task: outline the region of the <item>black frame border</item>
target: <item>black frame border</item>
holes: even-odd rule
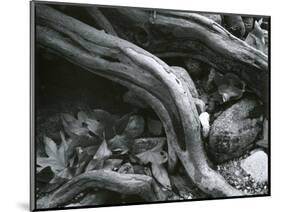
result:
[[[98,208],[105,207],[125,206],[142,205],[158,204],[167,203],[178,203],[193,202],[211,200],[222,200],[246,198],[267,197],[271,197],[271,16],[269,15],[246,14],[242,13],[236,13],[214,12],[205,11],[185,10],[172,9],[154,8],[111,5],[94,4],[84,3],[61,2],[47,1],[43,1],[31,0],[30,3],[30,108],[30,170],[30,211],[50,211],[57,210],[80,209]],[[265,17],[269,19],[268,38],[268,69],[269,73],[268,84],[268,131],[269,129],[268,138],[268,159],[268,194],[246,196],[239,196],[207,198],[202,198],[187,200],[171,200],[167,201],[147,202],[139,202],[135,203],[94,205],[66,207],[43,208],[36,208],[36,168],[36,155],[35,157],[36,144],[35,140],[36,134],[36,121],[35,117],[36,113],[35,95],[36,79],[36,32],[36,15],[35,4],[43,4],[77,6],[94,6],[110,8],[139,8],[143,9],[148,10],[154,9],[168,11],[198,13],[218,14],[237,15],[250,16],[261,17]]]

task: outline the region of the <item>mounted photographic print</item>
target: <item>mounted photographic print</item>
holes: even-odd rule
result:
[[[270,196],[270,17],[261,15],[212,13],[150,8],[143,8],[35,1],[31,1],[31,8],[31,210],[50,210],[174,202],[264,196]]]

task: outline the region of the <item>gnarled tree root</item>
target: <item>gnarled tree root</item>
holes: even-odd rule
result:
[[[73,178],[68,182],[59,188],[52,194],[42,201],[42,205],[39,205],[40,208],[49,208],[62,206],[64,204],[69,202],[76,196],[83,191],[87,189],[103,189],[129,195],[138,195],[145,200],[154,201],[155,197],[151,186],[152,178],[148,176],[144,175],[134,174],[121,174],[116,172],[103,170],[93,170]]]
[[[142,9],[134,8],[129,9],[125,8],[112,8],[105,9],[108,20],[114,25],[121,38],[123,38],[139,45],[155,55],[165,57],[173,55],[178,57],[189,58],[194,58],[210,65],[223,73],[227,73],[232,72],[242,78],[247,84],[260,98],[264,102],[268,101],[268,63],[268,57],[262,52],[250,46],[245,42],[237,38],[213,20],[207,18],[200,14],[185,12],[174,12],[162,10],[156,11],[153,16],[151,11]],[[136,39],[136,33],[127,34],[123,32],[134,29],[142,30],[147,38],[144,45]],[[118,21],[115,16],[119,17]]]
[[[183,165],[187,173],[195,184],[203,191],[215,197],[228,196],[236,196],[243,195],[243,193],[230,186],[222,176],[210,168],[203,146],[200,133],[200,123],[194,102],[189,90],[184,90],[180,77],[176,76],[168,65],[153,55],[131,43],[97,30],[71,17],[65,15],[49,7],[41,5],[37,5],[36,10],[38,19],[36,28],[38,43],[44,48],[50,49],[68,60],[86,69],[91,72],[126,86],[152,107],[163,123],[168,141]],[[173,161],[169,161],[171,165]]]

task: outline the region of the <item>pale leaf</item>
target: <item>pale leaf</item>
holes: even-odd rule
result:
[[[104,128],[104,126],[98,121],[94,119],[89,119],[88,117],[85,122],[87,125],[88,130],[95,134],[96,135],[100,138],[103,138]]]
[[[93,158],[93,159],[97,159],[97,160],[106,158],[110,157],[112,153],[111,152],[109,148],[108,147],[106,140],[103,140],[103,141],[97,151],[94,157]]]
[[[81,111],[79,113],[78,111],[77,118],[78,116],[78,121],[81,123],[85,122],[88,118],[87,114],[85,112]]]
[[[53,140],[46,136],[44,136],[43,140],[45,147],[45,153],[50,157],[51,157],[55,158],[57,154],[57,148],[56,144]]]
[[[137,154],[136,157],[140,160],[142,164],[148,164],[149,162],[153,164],[162,164],[168,161],[168,156],[167,152],[163,151],[148,151],[141,153]]]
[[[57,174],[61,171],[67,167],[67,164],[65,156],[66,152],[66,145],[64,141],[62,141],[60,146],[58,147],[55,142],[51,139],[45,136],[44,138],[45,150],[48,157],[37,157],[37,164],[43,168],[50,166],[50,167],[55,174]]]
[[[168,174],[164,166],[162,165],[153,163],[151,166],[152,170],[152,173],[155,179],[165,188],[169,190],[171,189],[171,185],[170,180],[168,176]]]
[[[149,162],[151,163],[160,164],[164,163],[168,160],[168,156],[167,152],[166,152],[162,150],[164,143],[165,140],[156,138],[158,142],[156,146],[151,149],[144,152],[139,153],[135,155],[140,161],[143,164],[148,164]]]
[[[54,173],[56,173],[64,168],[64,167],[61,166],[61,164],[57,163],[57,160],[52,158],[42,157],[37,157],[36,161],[38,166],[39,165],[42,169],[43,168],[50,166],[50,167]]]
[[[96,152],[93,158],[89,163],[86,168],[86,172],[95,169],[101,169],[103,167],[104,163],[105,160],[109,158],[112,154],[112,153],[108,147],[105,139],[102,143]]]
[[[81,122],[73,117],[73,116],[69,114],[64,113],[61,115],[62,123],[63,125],[65,130],[70,137],[72,134],[79,135],[88,135],[89,130],[87,129],[89,128],[84,127]]]

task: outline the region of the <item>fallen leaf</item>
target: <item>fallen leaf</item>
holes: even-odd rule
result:
[[[146,165],[147,164],[150,162],[151,163],[157,164],[161,164],[167,162],[168,158],[168,153],[163,150],[162,150],[164,143],[164,141],[163,140],[159,140],[158,144],[153,148],[144,152],[139,153],[135,155],[140,161],[141,163]]]
[[[114,125],[116,134],[119,135],[121,135],[124,131],[126,127],[127,126],[130,119],[130,117],[132,114],[130,113],[128,114],[127,114],[121,117],[120,119],[116,120],[115,124]]]
[[[101,122],[104,126],[108,126],[110,125],[112,126],[116,118],[115,116],[106,111],[100,109],[96,109],[91,112],[90,111],[89,118],[90,118],[94,117],[97,121]]]
[[[92,160],[90,161],[85,170],[86,172],[92,170],[97,169],[101,169],[103,167],[104,163],[105,160],[109,158],[112,154],[112,153],[108,147],[107,144],[106,140],[104,139],[102,143],[95,154]]]
[[[104,129],[104,125],[99,121],[91,114],[91,118],[87,113],[80,111],[77,115],[78,119],[74,118],[72,115],[64,113],[62,115],[62,122],[65,130],[69,136],[73,136],[71,135],[74,134],[80,136],[85,136],[92,137],[91,133],[92,133],[100,138],[103,138]]]
[[[151,164],[152,172],[152,173],[156,180],[165,188],[169,190],[171,190],[171,185],[170,180],[168,176],[168,174],[164,166],[160,164],[154,163]]]
[[[84,136],[80,136],[74,135],[72,136],[71,136],[68,142],[69,143],[68,145],[67,154],[67,158],[71,158],[72,156],[75,152],[74,152],[77,147],[81,147],[84,148],[84,149],[89,147],[89,150],[94,151],[94,153],[95,153],[99,146],[102,140],[96,136],[92,137],[82,135]]]
[[[150,150],[156,151],[156,149],[162,149],[162,148],[166,142],[166,137],[148,137],[144,138],[140,138],[134,139],[131,146],[130,151],[133,154],[137,154]]]
[[[85,120],[85,122],[87,125],[88,130],[93,133],[100,138],[103,138],[104,132],[104,126],[101,124],[102,123],[94,119],[89,119],[89,118]]]
[[[218,89],[218,93],[221,95],[222,99],[223,102],[227,102],[232,99],[237,99],[241,98],[245,90],[246,85],[244,81],[242,81],[237,75],[230,73],[228,73],[223,76],[222,76],[218,74],[216,76],[215,82]]]
[[[113,154],[118,155],[123,155],[127,153],[129,151],[130,147],[131,139],[129,138],[125,135],[116,135],[108,141],[108,146],[112,152]]]
[[[152,174],[155,178],[164,188],[169,189],[171,188],[171,186],[167,171],[166,170],[162,164],[167,162],[168,158],[168,154],[163,149],[163,145],[164,147],[165,140],[157,138],[157,145],[155,146],[151,149],[140,153],[135,155],[136,159],[137,157],[139,161],[142,164],[146,165],[149,163],[151,163]]]
[[[266,46],[264,33],[260,25],[257,21],[255,21],[253,30],[248,34],[245,40],[245,42],[249,44],[251,46],[263,52],[265,52]]]
[[[43,141],[45,146],[45,152],[47,155],[47,157],[37,157],[37,163],[40,167],[44,168],[50,166],[50,167],[55,174],[57,174],[61,171],[65,169],[67,166],[67,162],[65,157],[66,147],[63,141],[59,147],[58,147],[55,142],[51,139],[45,136]]]
[[[103,141],[96,153],[94,157],[92,158],[98,160],[110,157],[112,153],[111,152],[107,145],[106,139],[105,141],[104,139]]]
[[[114,128],[114,124],[117,118],[117,117],[113,115],[106,111],[99,109],[95,109],[97,110],[93,110],[89,115],[90,118],[94,117],[94,119],[101,123],[104,127],[104,131],[106,140],[108,140],[114,136],[115,135]]]
[[[73,176],[77,176],[83,173],[85,169],[85,167],[86,167],[88,163],[87,162],[89,161],[85,161],[81,162],[74,170],[74,172]]]
[[[92,146],[94,145],[86,147],[85,146],[84,151],[86,151],[88,155],[93,156],[94,156],[97,151],[99,147],[96,145]]]
[[[87,150],[88,150],[87,148],[77,147],[75,151],[76,151],[77,164],[79,164],[90,159],[91,157]]]
[[[104,164],[104,160],[100,160],[92,159],[88,164],[85,169],[85,173],[86,172],[93,170],[97,170],[103,168]]]
[[[49,157],[56,158],[57,154],[58,154],[57,150],[57,146],[55,142],[51,139],[48,137],[44,136],[44,140],[43,140],[45,147],[45,152]]]
[[[89,130],[84,126],[80,120],[78,120],[71,115],[69,114],[64,113],[62,114],[61,115],[62,123],[64,127],[65,132],[70,136],[72,136],[72,134],[79,135],[79,136],[83,135],[85,136],[89,136]]]
[[[73,176],[75,176],[79,175],[84,171],[86,166],[88,165],[89,161],[91,161],[92,157],[87,151],[89,147],[84,148],[80,147],[76,147],[75,149],[75,153],[71,159],[72,166],[69,166],[69,170],[70,170]]]
[[[168,156],[167,152],[163,151],[148,151],[141,153],[137,154],[136,156],[140,161],[143,164],[148,164],[149,162],[155,164],[161,164],[167,162],[168,158]]]

